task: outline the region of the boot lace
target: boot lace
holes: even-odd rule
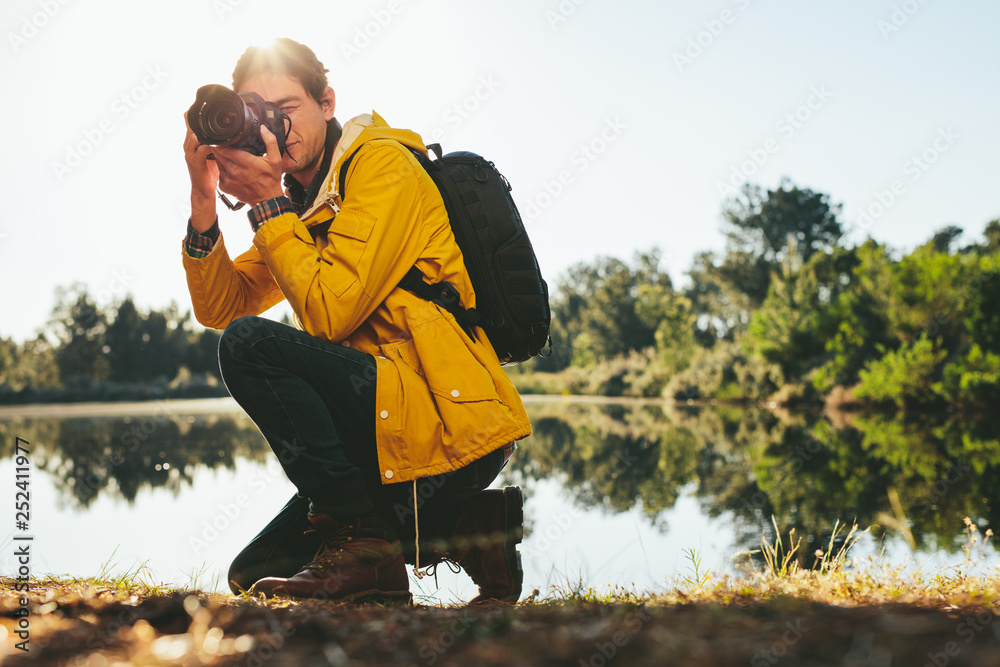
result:
[[[353,536],[349,534],[355,527],[349,524],[340,527],[332,534],[313,528],[304,531],[304,535],[316,534],[320,535],[322,542],[313,560],[298,571],[311,570],[324,570],[340,559],[340,555],[344,550],[343,545],[352,540]]]
[[[449,557],[437,556],[440,560],[433,562],[424,568],[423,573],[427,576],[434,576],[435,583],[435,587],[439,588],[437,576],[437,566],[441,563],[446,563],[448,567],[453,573],[457,574],[461,572],[462,568],[459,562]]]

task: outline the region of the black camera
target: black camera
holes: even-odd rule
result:
[[[261,96],[255,93],[236,93],[225,86],[213,84],[198,88],[195,101],[187,113],[187,123],[201,144],[233,147],[260,156],[267,152],[260,134],[260,127],[263,123],[276,137],[280,155],[284,155],[287,135],[290,130],[290,119],[273,102],[265,102]]]

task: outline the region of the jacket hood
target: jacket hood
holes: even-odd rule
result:
[[[341,200],[339,190],[339,171],[344,161],[366,142],[377,139],[387,139],[396,141],[406,146],[420,151],[426,155],[428,151],[420,136],[411,130],[390,127],[380,115],[373,111],[372,113],[359,115],[346,122],[343,127],[341,136],[335,147],[331,162],[331,166],[324,183],[310,208],[299,217],[308,227],[330,219],[331,212],[334,216],[339,211]]]

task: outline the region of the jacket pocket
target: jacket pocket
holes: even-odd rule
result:
[[[340,297],[354,284],[360,282],[359,269],[376,221],[375,217],[355,209],[342,209],[330,225],[325,238],[326,243],[320,253],[320,259],[331,267],[322,274],[322,282],[336,297]],[[322,242],[317,241],[317,247]]]
[[[410,339],[383,348],[385,354],[395,356],[423,378],[433,394],[450,402],[457,403],[499,399],[492,378],[470,349],[471,340],[463,339],[465,335],[449,317],[443,316],[420,323],[412,328]]]

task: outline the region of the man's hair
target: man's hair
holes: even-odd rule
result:
[[[270,46],[265,47],[251,46],[240,57],[233,72],[233,89],[238,91],[243,82],[250,76],[265,72],[289,75],[297,79],[312,98],[321,103],[323,92],[328,85],[326,74],[329,70],[318,60],[314,52],[306,46],[288,38],[279,38]]]

